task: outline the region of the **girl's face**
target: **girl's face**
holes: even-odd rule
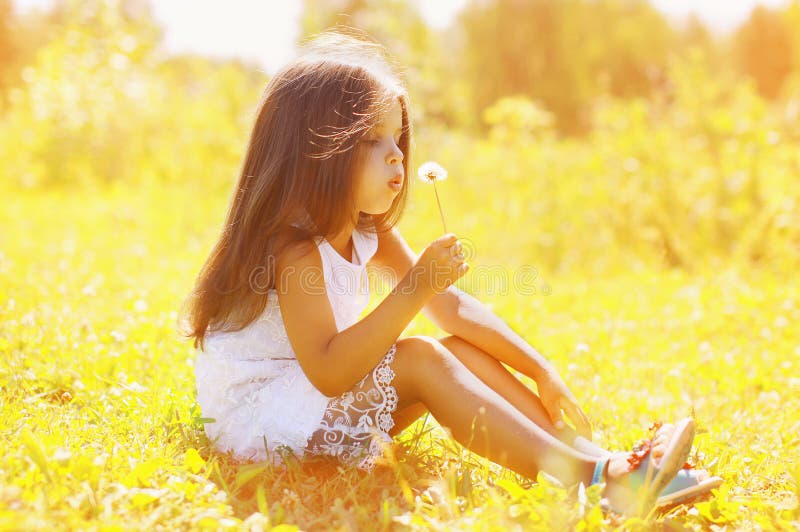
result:
[[[391,107],[377,126],[365,134],[361,141],[364,152],[362,165],[356,169],[355,179],[357,188],[356,197],[356,206],[358,211],[370,214],[381,214],[387,211],[402,187],[404,178],[403,154],[399,147],[402,125],[402,110],[398,99],[394,99]]]

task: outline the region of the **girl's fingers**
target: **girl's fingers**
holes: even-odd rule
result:
[[[579,426],[579,434],[580,434],[587,439],[591,440],[592,436],[592,430],[591,423],[588,417],[579,407],[578,411],[581,417],[581,422]]]
[[[561,409],[560,405],[557,400],[556,403],[549,402],[543,404],[554,426],[559,430],[564,428],[564,424],[561,413]]]
[[[574,422],[576,430],[578,434],[588,439],[591,439],[591,425],[587,417],[577,404],[571,401],[565,400],[564,403],[564,410],[572,421]]]

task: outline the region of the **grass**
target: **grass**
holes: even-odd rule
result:
[[[221,222],[228,190],[188,191],[174,187],[157,190],[110,189],[93,193],[12,191],[0,215],[0,512],[0,528],[7,529],[333,529],[553,529],[660,528],[795,529],[800,527],[800,466],[796,458],[800,444],[800,332],[800,280],[777,267],[748,268],[733,264],[688,274],[680,270],[618,270],[614,275],[542,275],[550,289],[549,295],[477,294],[518,332],[553,361],[594,422],[595,440],[614,449],[629,448],[654,420],[694,415],[699,425],[693,459],[727,481],[710,500],[675,508],[643,522],[602,514],[597,488],[564,490],[542,479],[535,484],[463,450],[431,418],[415,423],[399,437],[391,458],[372,475],[342,470],[329,461],[293,463],[283,472],[261,464],[239,465],[210,449],[194,399],[193,350],[176,333],[177,312]],[[411,244],[418,248],[436,236],[404,219]],[[410,325],[405,334],[445,335],[421,317]],[[488,227],[475,240],[489,240]]]

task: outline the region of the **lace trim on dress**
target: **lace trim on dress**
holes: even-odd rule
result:
[[[387,353],[374,369],[362,378],[351,390],[331,400],[326,409],[319,428],[310,437],[305,451],[309,454],[321,454],[333,456],[349,466],[355,464],[357,468],[369,471],[373,469],[377,458],[382,455],[382,442],[392,442],[388,432],[395,424],[392,414],[397,408],[398,398],[395,388],[390,384],[396,375],[390,366],[396,351],[396,344],[393,344]]]

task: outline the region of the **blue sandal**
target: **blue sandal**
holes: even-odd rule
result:
[[[662,507],[671,506],[683,503],[710,492],[713,489],[718,488],[723,482],[723,478],[716,476],[710,477],[702,481],[698,481],[696,471],[691,469],[681,469],[674,478],[661,493],[656,503],[656,507]]]
[[[665,507],[680,504],[705,494],[718,487],[723,483],[723,479],[717,476],[707,478],[702,481],[698,480],[698,471],[694,470],[692,466],[687,463],[683,467],[661,493],[656,503],[656,507]],[[640,445],[634,448],[638,460],[649,459],[652,444],[658,430],[662,427],[662,423],[657,422],[650,428],[653,432],[652,437],[642,441]]]
[[[628,486],[619,490],[606,483],[606,492],[622,492],[612,497],[617,501],[608,500],[612,510],[620,514],[644,517],[660,502],[659,497],[675,494],[686,488],[685,484],[673,481],[683,467],[690,453],[695,431],[695,425],[692,418],[685,418],[675,424],[675,431],[668,447],[657,466],[650,460],[649,454],[637,460],[631,460],[632,470],[628,476]],[[604,457],[597,461],[591,483],[592,485],[600,483],[606,475],[609,457]],[[674,490],[664,495],[664,493],[671,485]]]

